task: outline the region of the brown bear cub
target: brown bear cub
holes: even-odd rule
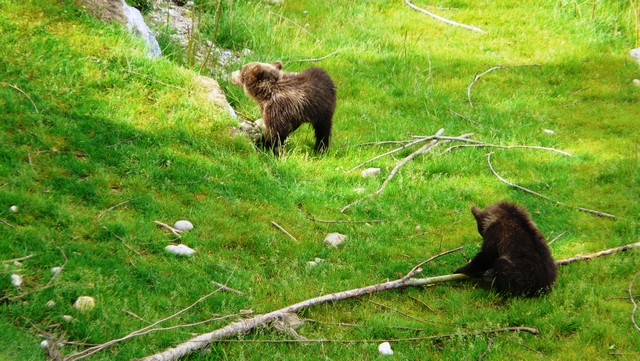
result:
[[[282,62],[276,62],[270,64],[253,62],[245,65],[239,70],[232,73],[232,83],[243,88],[245,93],[254,99],[259,105],[265,128],[261,142],[264,147],[273,150],[276,157],[287,137],[303,123],[308,122],[314,127],[316,141],[315,151],[320,153],[328,148],[332,129],[332,121],[336,105],[336,90],[333,82],[327,72],[320,68],[309,68],[300,73],[291,73],[282,71]]]
[[[556,279],[557,267],[553,259],[549,248],[544,238],[524,208],[508,202],[500,202],[487,207],[483,210],[472,206],[471,211],[476,219],[478,230],[483,239],[481,250],[467,265],[458,269],[453,273],[460,273],[473,277],[482,277],[485,284],[492,287],[500,293],[507,295],[533,297],[549,290]]]

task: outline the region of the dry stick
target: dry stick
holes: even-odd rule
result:
[[[428,322],[415,317],[408,314],[404,312],[394,308],[381,303],[376,302],[371,300],[368,300],[368,302],[381,307],[395,312],[410,319],[417,321],[424,324],[431,325],[435,322]]]
[[[471,83],[468,87],[467,91],[467,95],[470,106],[473,107],[473,103],[471,99],[471,89],[474,84],[483,76],[496,70],[503,69],[509,67],[520,67],[537,66],[541,66],[538,64],[526,64],[524,65],[515,65],[507,66],[499,65],[491,68],[480,74],[476,75]]]
[[[291,63],[295,63],[314,62],[318,62],[328,58],[337,54],[338,52],[339,54],[339,50],[337,50],[333,52],[324,56],[317,58],[305,59],[291,60],[287,61],[287,64]]]
[[[250,331],[259,325],[267,323],[275,319],[283,317],[287,313],[295,313],[313,306],[357,297],[378,292],[401,288],[431,286],[442,283],[470,279],[465,274],[451,274],[447,275],[424,278],[418,278],[400,279],[383,283],[321,296],[299,302],[272,312],[237,321],[211,332],[199,335],[175,347],[141,359],[143,361],[165,361],[176,360],[194,351],[208,347],[213,342],[232,342],[224,339],[244,334]],[[640,242],[633,244],[606,250],[596,253],[557,261],[556,264],[563,265],[582,260],[589,259],[627,250],[633,248],[640,248]],[[361,340],[352,342],[373,342],[371,341]],[[289,342],[305,342],[300,340],[293,340]],[[306,342],[314,342],[314,340],[306,340]],[[420,338],[421,340],[430,338]]]
[[[455,249],[449,250],[434,256],[418,264],[409,271],[401,280],[405,280],[415,275],[416,274],[422,272],[421,267],[427,263],[431,262],[433,260],[443,256],[451,253],[456,252],[464,248],[463,246],[462,246]]]
[[[97,219],[101,218],[104,214],[122,205],[129,203],[131,201],[130,199],[125,201],[124,201],[113,206],[101,212],[96,218]]]
[[[493,338],[489,338],[489,341],[487,347],[483,353],[478,357],[478,361],[479,361],[483,360],[491,349],[491,348],[493,344]]]
[[[370,159],[366,161],[361,163],[345,172],[347,174],[363,166],[364,165],[376,160],[384,157],[398,152],[414,145],[433,139],[433,137],[424,137],[426,138],[421,138],[417,140],[414,140],[408,143],[403,144],[399,147]]]
[[[63,271],[68,262],[68,258],[65,253],[62,249],[58,247],[59,250],[62,254],[65,260],[63,264],[60,266],[58,271],[52,275],[51,279],[48,282],[43,288],[44,289],[48,288],[52,283],[57,276]]]
[[[12,88],[17,91],[21,93],[30,101],[34,108],[37,114],[38,113],[39,115],[39,111],[36,105],[30,96],[24,91],[15,85],[10,84],[5,82],[0,82],[0,85],[7,86]]]
[[[423,153],[429,150],[434,146],[438,144],[438,139],[433,139],[430,143],[426,144],[399,162],[394,168],[378,190],[372,193],[349,204],[341,209],[341,213],[343,213],[352,206],[381,193],[389,182],[395,175],[399,170],[399,169],[411,160],[418,155]],[[436,138],[441,135],[444,131],[444,127],[435,134]]]
[[[130,311],[125,309],[121,309],[121,311],[137,319],[146,323],[148,323],[150,322],[141,317]]]
[[[485,34],[487,32],[479,28],[473,26],[460,23],[447,19],[430,12],[415,5],[409,0],[405,0],[406,4],[413,9],[426,14],[438,20],[446,23],[451,25],[461,27],[473,31]]]
[[[635,318],[636,312],[638,308],[638,305],[633,294],[633,286],[636,280],[636,279],[640,273],[637,273],[634,277],[629,287],[628,294],[629,292],[629,297],[634,306],[631,315],[631,320],[635,328],[640,332],[640,328],[637,323]]]
[[[216,286],[221,288],[222,291],[225,291],[235,293],[239,295],[244,295],[244,292],[231,288],[223,284],[219,283],[215,281],[211,281],[212,284]]]
[[[548,245],[550,245],[555,242],[555,241],[559,239],[567,233],[569,231],[564,231],[562,232],[550,241],[549,240]]]
[[[491,170],[494,175],[501,181],[506,184],[530,194],[532,194],[547,200],[555,203],[559,205],[568,207],[575,208],[581,211],[603,217],[616,218],[614,215],[595,210],[588,209],[586,208],[573,206],[553,199],[549,197],[515,184],[509,182],[498,174],[494,169],[491,163],[491,155],[494,153],[492,152],[487,155],[488,164]]]
[[[486,147],[492,148],[513,149],[532,149],[549,151],[556,152],[570,157],[573,155],[564,151],[553,148],[537,146],[517,145],[510,146],[504,145],[500,145],[487,143],[477,142],[477,144],[463,144],[452,146],[448,148],[444,151],[445,153],[457,148],[474,147],[481,147],[479,148]],[[466,142],[475,143],[475,141],[470,140],[466,140]]]
[[[278,229],[284,233],[292,239],[297,242],[299,242],[299,240],[295,237],[292,235],[282,227],[280,225],[273,221],[271,221],[271,224]]]
[[[360,221],[356,220],[328,220],[318,219],[308,214],[307,218],[312,221],[320,223],[350,223],[354,224],[361,223],[377,223],[384,222],[384,220],[364,220]]]
[[[79,352],[69,355],[64,358],[64,361],[80,360],[98,352],[108,347],[128,339],[149,333],[154,331],[150,331],[155,326],[161,323],[176,317],[192,308],[199,303],[221,290],[221,288],[219,288],[197,300],[189,306],[171,315],[153,323],[141,329],[132,332],[121,338],[112,340],[102,344],[91,347]]]
[[[152,222],[170,231],[179,238],[181,237],[181,231],[164,223],[158,221],[154,221]]]
[[[34,254],[31,254],[29,255],[17,258],[6,260],[4,260],[0,261],[2,263],[9,263],[18,262],[29,259],[35,256]]]
[[[9,227],[11,228],[15,228],[12,224],[8,223],[8,222],[1,219],[0,218],[0,223],[4,224]]]

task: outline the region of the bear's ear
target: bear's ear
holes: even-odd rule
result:
[[[484,217],[483,211],[475,206],[476,205],[472,205],[471,210],[472,213],[477,222],[480,224],[482,220]]]
[[[271,64],[279,70],[282,70],[283,67],[283,63],[280,61],[276,61]]]

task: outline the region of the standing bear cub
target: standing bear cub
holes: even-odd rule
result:
[[[275,156],[279,155],[280,149],[287,137],[303,123],[308,122],[314,127],[316,141],[315,152],[321,153],[328,148],[332,129],[332,121],[336,105],[336,90],[333,82],[327,72],[320,68],[309,68],[300,73],[291,73],[282,71],[282,62],[275,62],[271,64],[254,62],[245,65],[239,70],[232,73],[231,77],[233,84],[243,87],[245,93],[256,101],[260,107],[262,119],[265,127],[261,142],[265,148],[273,150]]]
[[[471,211],[476,220],[479,233],[483,238],[481,250],[467,265],[458,269],[453,273],[460,273],[473,277],[483,277],[484,282],[502,294],[531,297],[536,296],[550,289],[556,278],[557,268],[550,251],[544,238],[524,208],[508,202],[500,202],[487,207],[483,210],[472,206]]]

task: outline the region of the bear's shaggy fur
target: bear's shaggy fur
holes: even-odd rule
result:
[[[519,295],[529,297],[536,296],[550,289],[556,278],[557,268],[546,241],[525,209],[509,202],[500,202],[487,207],[483,210],[472,206],[471,211],[476,219],[478,230],[483,239],[481,250],[467,265],[458,269],[453,273],[460,273],[473,277],[483,277],[483,281],[494,288],[500,293],[515,296]]]
[[[332,120],[336,105],[336,90],[333,82],[327,72],[320,68],[309,68],[300,73],[291,73],[282,71],[282,62],[276,62],[270,64],[253,62],[245,65],[238,71],[233,72],[232,77],[233,84],[243,87],[245,93],[254,99],[259,105],[265,128],[261,144],[266,148],[273,150],[274,154],[278,155],[281,146],[289,135],[305,122],[310,122],[314,129],[316,142],[315,151],[320,153],[328,148],[332,129]]]

